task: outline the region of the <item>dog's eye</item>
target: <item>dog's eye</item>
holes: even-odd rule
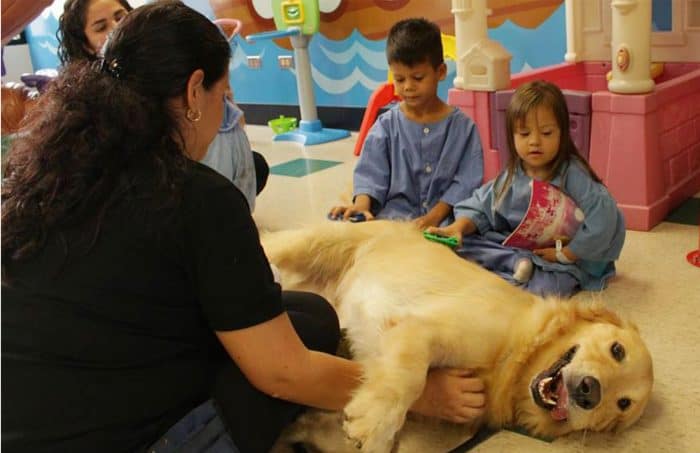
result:
[[[624,359],[625,355],[625,349],[620,343],[616,342],[612,344],[611,349],[610,349],[613,357],[619,362],[620,362]]]
[[[629,408],[631,404],[631,402],[629,398],[620,398],[617,403],[618,407],[623,411]]]

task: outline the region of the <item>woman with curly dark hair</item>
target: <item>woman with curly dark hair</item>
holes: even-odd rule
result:
[[[2,446],[4,451],[58,452],[170,450],[267,452],[281,430],[307,405],[336,410],[345,406],[362,373],[359,364],[330,355],[336,349],[340,331],[335,313],[327,302],[314,294],[282,292],[273,277],[243,194],[225,178],[198,162],[221,125],[227,89],[230,47],[217,28],[206,18],[178,1],[162,0],[134,10],[117,27],[105,47],[103,60],[69,63],[29,115],[26,131],[9,150],[2,188]],[[473,382],[450,373],[432,372],[424,396],[414,407],[420,412],[458,420],[478,414],[483,401],[464,387]]]
[[[59,19],[59,27],[57,33],[59,44],[57,54],[62,65],[73,61],[82,59],[95,60],[108,35],[125,16],[133,9],[127,0],[67,0],[64,5],[64,10]]]

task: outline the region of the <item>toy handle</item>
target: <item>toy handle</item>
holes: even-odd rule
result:
[[[213,21],[224,33],[227,37],[228,41],[231,41],[234,37],[240,33],[242,27],[242,23],[239,19],[221,18]],[[231,29],[230,34],[228,33]]]
[[[20,80],[28,87],[37,88],[38,92],[43,92],[46,86],[49,82],[55,78],[54,76],[45,75],[34,73],[21,74]]]
[[[291,27],[286,30],[280,30],[265,32],[258,33],[246,36],[246,41],[250,43],[254,42],[255,40],[268,39],[273,39],[291,36],[297,35],[301,35],[301,29],[297,27]]]

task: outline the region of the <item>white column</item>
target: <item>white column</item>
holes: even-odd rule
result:
[[[651,0],[612,0],[611,4],[612,12],[612,35],[611,39],[612,55],[612,77],[608,84],[608,89],[612,92],[626,94],[646,93],[654,90],[654,81],[650,78],[651,50]]]
[[[579,49],[581,42],[581,30],[579,26],[580,22],[580,0],[565,0],[566,37],[567,49],[564,59],[568,62],[575,62],[581,60],[580,49]]]
[[[300,34],[291,36],[290,39],[293,46],[296,71],[296,76],[301,117],[301,121],[314,121],[318,119],[314,93],[308,47],[311,35]]]
[[[482,39],[487,37],[487,13],[486,0],[452,0],[452,7],[451,11],[455,18],[456,66],[456,76],[453,83],[456,88],[464,88],[464,69],[460,62],[462,57],[471,47]]]

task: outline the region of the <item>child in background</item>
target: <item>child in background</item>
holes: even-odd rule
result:
[[[218,133],[210,145],[205,156],[200,161],[229,179],[244,195],[248,203],[251,213],[254,209],[256,196],[264,187],[269,174],[269,167],[263,156],[251,149],[250,143],[244,128],[243,112],[233,102],[232,96],[229,92],[225,100],[224,118]]]
[[[225,101],[224,121],[201,162],[220,173],[228,179],[244,194],[252,212],[255,206],[255,198],[265,186],[269,172],[269,167],[263,156],[252,150],[244,129],[243,113],[234,103],[230,92]],[[127,14],[133,9],[127,0],[67,0],[64,5],[64,10],[59,20],[59,29],[56,35],[59,41],[58,56],[63,66],[75,61],[93,61],[99,59],[101,50],[110,33]]]
[[[452,208],[457,202],[468,197],[481,184],[483,177],[483,156],[478,131],[474,123],[458,109],[445,104],[437,95],[438,83],[445,78],[447,70],[444,62],[440,31],[437,25],[424,19],[408,19],[396,23],[389,32],[386,54],[396,90],[402,101],[378,118],[368,135],[354,173],[354,198],[352,206],[337,206],[332,208],[329,215],[333,219],[342,218],[346,220],[351,216],[362,213],[368,221],[375,218],[394,219],[413,219],[422,228],[449,223],[453,219]]]
[[[569,297],[579,290],[599,290],[605,287],[607,280],[615,274],[614,262],[619,256],[625,237],[624,219],[614,200],[599,178],[579,153],[570,136],[568,111],[564,97],[559,88],[548,82],[537,81],[521,85],[516,91],[507,110],[507,129],[510,158],[507,168],[494,180],[477,189],[473,195],[455,206],[455,222],[444,228],[428,228],[431,233],[456,237],[463,242],[457,253],[473,261],[536,294]],[[572,198],[585,217],[568,244],[531,250],[509,247],[501,244],[519,225],[528,210],[532,180],[547,181]]]

